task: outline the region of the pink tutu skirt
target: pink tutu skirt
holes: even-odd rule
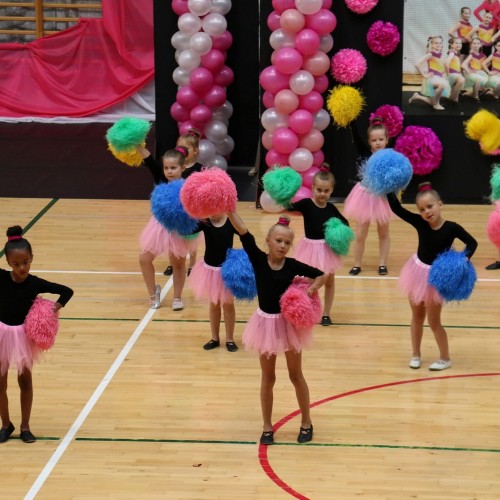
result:
[[[443,302],[443,299],[435,288],[429,284],[428,279],[429,273],[431,266],[420,261],[415,253],[408,260],[402,269],[399,277],[398,284],[399,288],[408,296],[412,303],[417,304],[423,303],[428,304],[433,303],[438,304]]]
[[[385,196],[378,196],[370,192],[358,182],[353,188],[345,200],[343,213],[345,217],[354,219],[360,223],[375,222],[381,224],[388,224],[392,216],[392,212],[387,199]]]
[[[332,251],[330,247],[326,244],[324,239],[320,240],[313,240],[304,237],[300,240],[295,249],[294,254],[294,258],[320,270],[328,274],[334,274],[336,270],[340,268],[342,264],[341,257]]]
[[[189,239],[183,238],[173,232],[169,231],[163,226],[152,216],[142,232],[139,238],[141,253],[149,252],[156,256],[171,253],[177,257],[185,257],[190,253],[196,250],[200,241],[200,233],[194,238]]]
[[[0,322],[0,374],[4,376],[10,366],[16,366],[19,374],[26,368],[31,371],[34,362],[39,361],[42,356],[43,352],[32,340],[27,337],[24,330],[24,325],[11,326]]]
[[[242,341],[246,350],[250,350],[269,357],[275,355],[288,351],[301,352],[303,348],[310,346],[312,342],[312,329],[302,330],[296,329],[283,318],[281,314],[269,314],[257,309],[249,319],[243,333]]]
[[[197,300],[206,300],[214,304],[228,304],[234,302],[234,298],[231,292],[225,286],[222,278],[221,267],[215,267],[207,265],[204,261],[198,261],[193,268],[189,277],[189,283],[194,295]]]

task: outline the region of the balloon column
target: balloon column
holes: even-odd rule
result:
[[[232,44],[232,35],[227,29],[227,22],[225,16],[231,9],[231,0],[172,0],[172,8],[178,16],[178,30],[172,37],[171,42],[176,51],[175,55],[178,66],[173,73],[173,80],[179,86],[175,101],[171,107],[171,115],[178,123],[179,131],[182,135],[192,128],[200,131],[203,136],[200,142],[198,161],[207,166],[215,166],[227,170],[227,160],[234,147],[234,141],[228,134],[228,123],[233,111],[232,104],[226,99],[226,89],[234,79],[233,71],[225,64],[227,51]]]
[[[323,108],[324,100],[322,94],[328,89],[328,78],[326,74],[330,66],[330,60],[327,54],[333,47],[332,33],[336,26],[336,16],[330,11],[332,0],[272,0],[273,9],[267,20],[271,32],[270,45],[274,50],[271,56],[271,64],[261,72],[259,81],[264,90],[263,103],[266,108],[261,117],[261,123],[265,130],[262,136],[262,144],[267,150],[266,163],[269,168],[275,165],[287,165],[302,175],[302,185],[292,201],[296,201],[311,196],[311,187],[312,177],[324,160],[322,149],[324,141],[322,131],[329,125],[330,119],[328,112]],[[270,212],[280,211],[284,208],[273,201],[269,194],[263,191],[260,201],[263,209]]]

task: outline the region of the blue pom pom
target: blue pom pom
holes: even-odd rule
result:
[[[407,157],[391,148],[388,148],[377,151],[371,155],[364,166],[362,174],[362,185],[375,194],[379,196],[398,191],[405,188],[411,180],[413,170],[410,162]]]
[[[447,301],[458,301],[467,300],[470,296],[474,288],[477,277],[475,269],[473,265],[466,256],[464,252],[460,252],[450,249],[438,255],[432,264],[429,274],[429,283],[436,288],[440,295]]]
[[[168,230],[177,232],[181,235],[189,235],[197,228],[197,220],[189,216],[185,211],[180,200],[180,191],[184,183],[184,179],[180,179],[165,183],[160,184],[155,187],[151,195],[151,209],[153,214],[157,221],[163,225]]]
[[[225,285],[237,299],[251,301],[256,297],[257,293],[254,271],[247,254],[243,249],[227,249],[226,259],[221,268],[222,278]]]

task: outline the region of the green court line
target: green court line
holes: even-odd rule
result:
[[[197,444],[218,444],[255,445],[258,443],[255,441],[238,441],[216,440],[189,440],[167,439],[137,438],[139,439],[127,438],[91,438],[77,437],[75,441],[105,442],[126,442],[149,443],[174,443]]]
[[[25,226],[23,230],[23,234],[24,234],[29,231],[29,230],[53,205],[60,199],[58,198],[54,198]],[[0,256],[1,258],[4,254],[4,250],[3,248],[0,252]]]

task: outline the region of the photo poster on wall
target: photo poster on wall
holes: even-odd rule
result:
[[[402,100],[402,108],[407,115],[454,115],[462,117],[470,117],[480,109],[486,109],[500,114],[500,42],[498,64],[492,60],[486,62],[491,75],[485,72],[482,64],[489,51],[494,52],[495,42],[490,48],[481,46],[480,51],[484,56],[478,55],[476,50],[472,55],[467,46],[462,44],[463,48],[458,56],[460,61],[455,60],[451,65],[451,70],[447,73],[446,62],[449,55],[450,33],[457,37],[456,29],[459,22],[464,20],[461,14],[462,7],[468,7],[470,14],[468,20],[472,29],[477,31],[471,37],[476,38],[480,30],[484,39],[493,36],[497,33],[495,19],[488,30],[473,12],[486,2],[479,0],[405,0],[404,7]],[[420,62],[419,66],[423,72],[429,71],[429,63],[425,59],[431,51],[430,66],[433,71],[432,79],[425,79],[415,66]],[[441,98],[437,102],[435,90],[439,81],[439,72],[444,69],[442,85],[444,89]],[[470,76],[462,67],[464,62],[474,70]],[[484,16],[486,11],[482,8],[478,15]],[[435,38],[442,37],[442,46]],[[498,65],[498,77],[494,77]],[[465,61],[470,54],[469,64]],[[464,80],[461,85],[460,76]],[[476,47],[480,42],[474,42]]]

